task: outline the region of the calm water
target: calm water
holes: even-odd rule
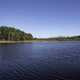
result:
[[[0,80],[80,80],[80,44],[79,40],[78,42],[74,41],[76,42],[71,42],[67,41],[69,42],[37,42],[22,44],[0,44]]]

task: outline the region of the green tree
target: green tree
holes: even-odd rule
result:
[[[23,40],[32,40],[33,38],[32,34],[28,33],[25,33],[25,32],[18,29],[16,29],[12,27],[5,26],[1,26],[0,29],[0,40],[10,40],[14,41],[14,40],[18,41]]]

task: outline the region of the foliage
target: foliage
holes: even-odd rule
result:
[[[33,38],[32,34],[28,33],[25,33],[25,32],[15,28],[6,26],[1,26],[0,29],[0,40],[5,40],[18,41],[28,40],[32,40]]]

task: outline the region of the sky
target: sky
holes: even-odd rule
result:
[[[80,35],[80,0],[0,0],[0,26],[4,25],[5,26],[11,26],[22,30],[28,33],[32,33],[34,37],[42,38],[59,36],[67,36]]]

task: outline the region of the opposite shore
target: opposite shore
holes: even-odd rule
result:
[[[55,42],[68,41],[80,41],[80,35],[72,36],[61,36],[57,37],[45,38],[37,38],[35,37],[30,33],[25,32],[19,29],[13,28],[15,27],[4,26],[0,26],[0,43],[21,43],[34,42]]]
[[[69,42],[67,41],[72,42],[78,41],[77,42],[80,40],[67,40],[63,41],[65,40],[61,41],[55,41],[57,40],[53,41],[43,40],[29,40],[25,41],[0,41],[0,44],[8,44],[21,43],[27,43],[31,42],[29,43],[34,42]]]

